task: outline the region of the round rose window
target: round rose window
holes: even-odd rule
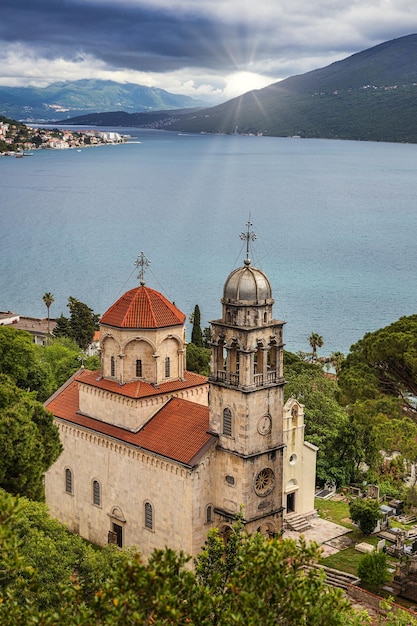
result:
[[[275,482],[275,476],[273,471],[269,468],[265,468],[260,470],[255,477],[254,484],[254,488],[257,495],[261,496],[265,496],[269,494],[273,490]]]

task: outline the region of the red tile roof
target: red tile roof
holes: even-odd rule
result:
[[[154,328],[161,328],[179,325],[184,323],[186,315],[160,293],[141,284],[140,286],[127,292],[109,308],[100,321],[103,324],[119,328],[133,328],[137,329]]]
[[[81,370],[77,375],[77,380],[86,384],[124,396],[137,399],[156,395],[173,393],[182,389],[203,385],[207,383],[207,377],[192,372],[184,371],[184,379],[178,379],[162,383],[156,386],[144,381],[138,380],[121,385],[117,381],[101,378],[99,371]]]
[[[208,433],[209,421],[209,411],[208,407],[174,397],[166,403],[155,416],[150,419],[141,430],[135,433],[84,415],[79,412],[79,395],[77,377],[73,377],[46,403],[47,407],[56,417],[90,430],[138,447],[150,452],[191,467],[196,464],[203,453],[218,441],[215,437]]]

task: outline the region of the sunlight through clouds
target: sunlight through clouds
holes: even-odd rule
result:
[[[32,0],[7,1],[2,3],[0,26],[0,85],[9,86],[47,85],[53,82],[86,78],[95,78],[135,83],[189,96],[212,103],[218,103],[253,89],[258,89],[288,77],[320,68],[386,41],[417,32],[417,2],[409,0],[315,0],[217,0],[154,0],[43,0],[39,3]]]

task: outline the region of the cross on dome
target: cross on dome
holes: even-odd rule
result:
[[[249,257],[249,247],[250,241],[254,241],[256,239],[256,235],[255,233],[250,231],[250,227],[253,225],[250,220],[250,216],[249,219],[246,225],[247,226],[247,230],[246,232],[242,232],[240,235],[241,240],[245,240],[246,242],[246,257],[244,262],[246,266],[250,265],[251,261]]]
[[[145,256],[143,250],[140,255],[135,262],[135,266],[140,269],[137,278],[141,280],[140,281],[141,286],[145,285],[144,275],[146,270],[152,262]]]

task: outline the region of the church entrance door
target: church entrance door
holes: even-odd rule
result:
[[[295,511],[295,492],[294,492],[287,494],[287,502],[286,507],[287,513],[294,513]]]

